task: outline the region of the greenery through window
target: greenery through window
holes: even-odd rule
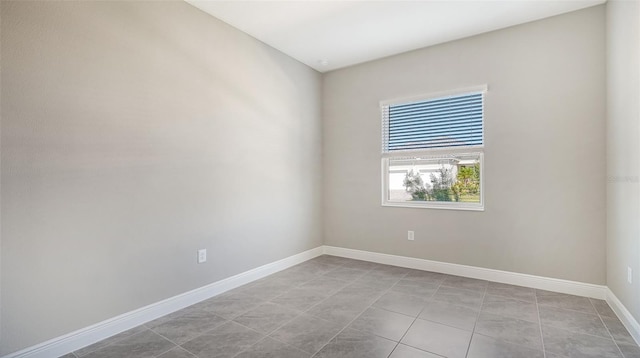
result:
[[[438,157],[424,158],[416,157],[388,158],[388,180],[386,198],[388,202],[416,204],[423,202],[433,202],[471,204],[480,204],[481,172],[481,153],[453,155],[446,158]]]

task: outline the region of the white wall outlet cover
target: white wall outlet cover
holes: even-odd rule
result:
[[[206,249],[202,249],[198,250],[198,263],[202,263],[206,262],[207,258],[207,256]]]
[[[414,240],[414,231],[408,231],[408,240]]]
[[[628,283],[630,283],[631,285],[632,281],[632,271],[631,267],[628,267],[628,273],[627,271],[628,277],[627,276]]]

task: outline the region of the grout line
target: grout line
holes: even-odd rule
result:
[[[308,282],[317,278],[322,275],[314,275],[313,277],[296,285],[292,285],[290,289],[284,291],[282,294],[268,300],[262,302],[255,306],[243,311],[234,317],[230,319],[226,318],[214,313],[211,313],[218,317],[222,318],[224,322],[195,336],[188,341],[190,341],[208,333],[214,330],[227,323],[232,322],[259,333],[264,336],[264,337],[257,342],[251,345],[249,348],[268,337],[272,338],[268,335],[301,315],[304,311],[293,310],[301,313],[287,321],[283,324],[270,332],[265,334],[254,329],[246,326],[240,323],[235,321],[235,319],[260,306],[266,303],[272,303],[281,306],[276,303],[272,302],[272,300],[283,295],[288,292],[292,289],[300,286],[307,282]],[[197,357],[195,354],[187,350],[180,345],[178,345],[174,342],[163,336],[165,338],[187,352]],[[239,354],[247,350],[245,349],[238,353]],[[272,275],[270,275],[261,279],[268,278]],[[239,291],[237,291],[245,295],[250,296]],[[234,291],[231,290],[227,292]],[[285,342],[280,342],[285,344]],[[244,285],[239,288],[247,285]],[[273,275],[278,273],[274,273]],[[297,347],[294,348],[298,349]]]
[[[387,356],[387,358],[391,357],[396,350],[400,344],[399,342],[396,342],[396,344],[392,350]]]
[[[261,304],[270,303],[275,304],[282,307],[293,310],[299,312],[296,316],[286,321],[282,324],[269,332],[264,334],[242,324],[235,321],[231,320],[232,321],[257,332],[264,335],[264,337],[247,348],[237,353],[234,357],[239,355],[265,339],[269,338],[301,351],[307,353],[307,352],[297,347],[285,342],[283,342],[275,338],[270,336],[273,333],[304,314],[316,305],[313,305],[306,310],[301,310],[293,309],[278,304],[272,301],[277,298],[282,296],[291,290],[291,289],[300,287],[306,283],[310,282],[313,280],[323,277],[328,273],[338,268],[343,267],[343,264],[338,264],[336,268],[320,274],[313,274],[315,276],[295,286],[290,289],[286,290],[281,294]],[[331,295],[317,303],[318,304],[322,302],[333,295]]]
[[[400,343],[404,338],[420,315],[424,309],[424,307],[423,307],[414,318],[412,322],[407,329],[403,334],[398,340],[393,350],[389,353],[388,357],[390,357],[400,344]],[[408,275],[406,273],[402,278],[392,285],[387,291],[388,293],[393,288],[402,280]],[[373,307],[373,303],[372,305],[369,307]],[[394,312],[397,313],[399,312]]]
[[[149,329],[150,331],[168,341],[173,344],[174,344],[174,347],[172,347],[166,351],[165,351],[158,355],[160,355],[166,353],[167,351],[172,349],[180,345],[175,342],[171,339],[161,334],[150,328]]]
[[[161,335],[160,336],[166,339],[170,342],[174,344],[174,345],[175,346],[171,347],[165,351],[162,352],[157,355],[153,356],[155,357],[159,357],[164,354],[178,347],[180,347],[179,345],[175,344],[176,343],[172,341]]]
[[[285,342],[283,342],[275,338],[270,336],[270,334],[276,331],[297,318],[305,314],[309,315],[315,318],[320,319],[327,322],[336,323],[320,317],[306,313],[310,310],[328,299],[344,288],[348,286],[355,281],[349,282],[338,279],[338,281],[344,282],[346,285],[342,286],[325,298],[303,311],[295,317],[286,322],[282,325],[265,335],[265,337],[259,341],[250,346],[251,347],[266,338],[270,338],[279,342],[285,344],[301,351],[301,352],[310,353],[297,347]],[[299,285],[298,288],[304,284],[312,281],[319,278],[332,278],[325,275],[332,270],[321,274],[317,274],[312,278]],[[314,355],[340,333],[345,329],[343,328],[340,332],[331,338],[326,344],[321,347],[318,351],[311,353],[312,357]],[[344,262],[336,265],[336,269],[341,267],[345,267]],[[236,354],[236,356],[247,350],[246,349]],[[366,270],[366,273],[370,272],[372,270]],[[358,318],[361,315],[358,315],[354,320]],[[352,323],[351,322],[347,324],[347,326]]]
[[[474,326],[471,332],[471,337],[464,357],[468,357],[472,340],[475,333],[475,330],[481,313],[484,306],[488,290],[488,282],[483,293],[483,296],[481,304],[475,319]]]
[[[252,344],[248,347],[247,348],[240,351],[234,355],[232,356],[234,357],[242,353],[264,339],[270,336],[267,335],[269,334],[265,334],[257,330],[237,322],[233,321],[228,321],[234,323],[250,330],[255,332],[259,334],[264,337],[259,339],[259,340]]]
[[[540,314],[537,292],[536,288],[535,290],[534,288],[534,293],[536,309],[538,317],[539,332],[540,332],[541,341],[543,352],[543,357],[547,358],[546,357],[546,350],[544,342],[544,338],[542,330],[542,322]]]
[[[301,348],[290,343],[288,343],[276,338],[269,335],[266,335],[265,337],[251,346],[252,347],[262,341],[268,338],[269,339],[273,340],[291,347],[296,349],[297,350],[306,354],[309,354],[309,352]],[[244,350],[237,354],[239,354],[246,351],[247,350]],[[274,330],[272,333],[275,332]]]
[[[436,294],[442,285],[444,281],[444,280],[438,282],[437,286],[434,292],[431,296],[427,301],[424,306],[416,316],[411,324],[399,340],[394,351],[400,343],[405,337],[406,335],[411,329],[422,313],[426,308],[429,302],[433,301],[433,299]],[[423,351],[425,351],[417,347],[413,347],[408,345],[407,346]],[[431,352],[427,352],[429,353],[440,356],[441,355]],[[395,287],[395,285],[391,287]]]
[[[176,347],[180,350],[184,351],[185,352],[191,356],[197,358],[198,358],[198,356],[191,352],[180,346]]]
[[[621,357],[625,357],[625,355],[622,351],[618,343],[613,336],[608,326],[605,324],[604,320],[596,308],[591,299],[589,299],[589,301],[591,305],[594,309],[595,310],[598,317],[608,333],[616,347],[620,353]]]
[[[354,318],[350,321],[335,335],[317,351],[313,353],[312,357],[314,356],[330,343],[334,339],[344,331],[368,309],[371,308],[376,301],[385,294],[389,292],[402,278],[400,278],[390,287],[383,291],[380,295],[376,296],[374,300],[361,312]],[[392,350],[390,354],[393,352],[399,343],[400,342],[396,342],[396,347]],[[388,341],[395,342],[387,338],[380,337]],[[366,272],[369,273],[374,270],[371,269]],[[406,273],[405,275],[401,277],[406,277]],[[363,333],[369,333],[368,331]]]
[[[104,349],[124,340],[138,335],[145,332],[147,330],[152,331],[145,325],[147,324],[142,324],[142,325],[135,327],[112,336],[104,339],[104,340],[96,342],[88,346],[83,347],[72,352],[76,357],[84,357],[103,349]],[[92,345],[97,344],[105,340],[107,340],[116,336],[123,333],[136,328],[142,326],[144,329],[139,332],[113,341],[104,346],[85,353],[81,356],[75,353]]]

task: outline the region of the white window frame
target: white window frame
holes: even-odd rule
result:
[[[384,108],[392,105],[410,103],[451,96],[455,96],[483,92],[483,114],[482,145],[442,148],[419,149],[387,151],[382,150],[381,159],[381,188],[382,206],[387,207],[421,208],[432,209],[459,210],[484,211],[485,206],[484,175],[484,132],[485,124],[484,109],[486,93],[488,89],[487,84],[468,88],[432,93],[380,102],[380,109],[382,116],[382,145],[384,149],[387,139],[388,133],[384,133],[385,127]],[[391,159],[413,157],[431,160],[445,159],[457,156],[476,156],[477,154],[480,167],[480,203],[433,201],[405,201],[389,200],[389,163]]]

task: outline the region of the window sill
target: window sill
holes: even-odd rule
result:
[[[414,208],[425,209],[435,209],[452,210],[475,211],[484,211],[484,205],[480,204],[467,204],[439,203],[431,202],[427,203],[423,202],[385,202],[381,204],[384,207]]]

